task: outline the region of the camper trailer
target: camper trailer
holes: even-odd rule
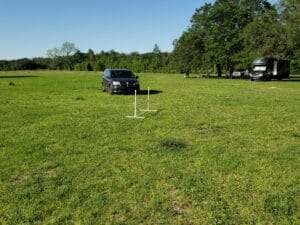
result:
[[[267,80],[276,79],[280,80],[284,78],[289,78],[290,72],[290,61],[288,60],[279,60],[275,58],[260,58],[255,60],[254,60],[252,69],[250,74],[250,78],[252,81],[255,80]]]

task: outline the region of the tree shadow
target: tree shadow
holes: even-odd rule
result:
[[[185,79],[230,79],[230,76],[226,76],[224,75],[220,77],[219,77],[216,75],[199,74],[198,74],[196,75],[191,75],[188,77],[182,77]]]
[[[290,79],[276,80],[273,81],[280,82],[300,82],[300,77],[291,77]]]
[[[3,78],[14,78],[12,79],[17,78],[33,78],[38,77],[40,76],[32,75],[16,75],[8,76],[10,75],[1,76],[0,74],[0,79]]]
[[[158,94],[162,93],[162,91],[156,90],[150,90],[150,94],[149,92],[150,95]],[[139,95],[148,95],[148,90],[140,90],[139,93]]]

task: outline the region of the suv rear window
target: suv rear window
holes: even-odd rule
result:
[[[112,70],[111,73],[111,77],[125,77],[123,78],[128,77],[134,77],[133,73],[131,71],[123,70]]]

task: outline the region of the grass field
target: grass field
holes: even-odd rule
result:
[[[180,75],[152,74],[139,74],[142,89],[146,90],[149,85],[153,91],[151,95],[151,107],[159,112],[144,114],[145,119],[130,119],[125,116],[133,114],[133,95],[110,95],[100,91],[100,73],[88,72],[0,72],[0,224],[300,224],[300,187],[299,183],[300,167],[300,82],[285,81],[253,82],[246,80],[214,79],[185,79]],[[147,95],[138,96],[139,107],[146,107]]]

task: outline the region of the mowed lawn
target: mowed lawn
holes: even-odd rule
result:
[[[248,80],[213,79],[184,79],[182,75],[152,74],[139,74],[142,89],[151,88],[151,108],[159,111],[143,114],[146,119],[130,119],[125,117],[133,114],[133,95],[111,95],[100,90],[100,72],[64,72],[63,71],[0,72],[0,224],[299,224],[300,190],[299,180],[300,170],[300,82],[293,81],[252,82]],[[138,108],[147,108],[146,90],[138,98]]]

